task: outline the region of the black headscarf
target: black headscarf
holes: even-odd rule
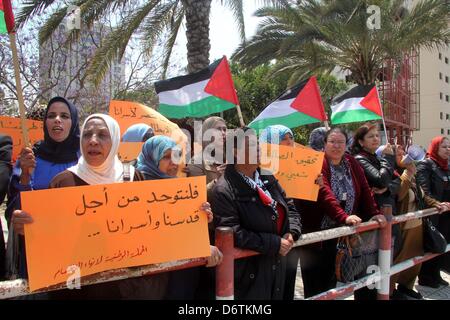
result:
[[[79,160],[78,159],[80,144],[80,133],[78,119],[78,111],[74,105],[64,98],[60,97],[54,97],[49,102],[45,111],[44,124],[44,139],[36,143],[33,147],[34,154],[41,159],[55,163],[66,163]],[[72,122],[68,137],[63,142],[57,142],[50,138],[46,124],[47,115],[50,107],[54,102],[62,102],[68,106]]]

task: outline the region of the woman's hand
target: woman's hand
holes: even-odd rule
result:
[[[315,181],[315,184],[319,185],[319,187],[323,187],[324,183],[323,182],[323,174],[319,174]]]
[[[31,177],[31,173],[34,169],[36,166],[36,160],[33,152],[31,148],[30,147],[26,147],[21,150],[21,152],[19,156],[19,161],[21,170],[20,183],[24,185],[28,185],[30,181]]]
[[[385,147],[382,152],[383,155],[394,155],[394,151],[392,145],[388,143],[385,146]]]
[[[286,233],[281,239],[279,254],[282,256],[286,256],[288,253],[292,248],[294,242],[293,239],[292,235],[290,233]]]
[[[445,212],[450,210],[450,203],[446,202],[442,202],[436,205],[435,206],[436,209],[438,209],[438,212],[441,213]]]
[[[355,225],[360,224],[362,220],[356,215],[351,215],[346,218],[345,223],[347,225]]]
[[[189,167],[186,166],[182,168],[181,171],[187,175],[191,174],[190,173],[190,171]]]
[[[377,221],[381,226],[384,226],[387,222],[385,216],[381,214],[379,214],[374,216],[369,220],[373,221]]]
[[[13,229],[17,234],[24,235],[24,224],[29,224],[33,222],[31,215],[24,211],[20,210],[16,210],[13,212],[12,219]]]
[[[220,250],[216,247],[214,246],[210,246],[211,252],[211,256],[208,257],[206,267],[213,267],[220,264],[221,263],[223,259],[223,255]]]
[[[213,214],[209,202],[204,202],[200,207],[200,211],[206,212],[207,213],[208,223],[211,223],[213,220]]]

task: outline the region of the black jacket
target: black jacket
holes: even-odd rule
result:
[[[360,153],[355,156],[355,159],[359,162],[363,169],[367,180],[370,187],[380,188],[378,189],[388,188],[383,194],[374,194],[375,201],[381,210],[383,205],[388,204],[392,206],[393,213],[395,214],[396,196],[400,189],[401,179],[394,174],[395,168],[395,156],[391,155],[383,155],[382,158],[378,158],[374,155],[366,153]]]
[[[433,198],[438,201],[443,202],[450,201],[450,171],[448,172],[443,171],[432,159],[428,158],[421,161],[417,164],[417,170],[416,179],[424,191],[425,194]]]
[[[2,203],[6,195],[9,183],[10,176],[12,171],[11,159],[12,151],[12,141],[10,137],[5,135],[0,134],[0,204]]]
[[[258,251],[261,255],[235,260],[235,299],[283,299],[286,259],[278,254],[281,242],[281,238],[277,231],[276,217],[272,209],[262,203],[256,191],[249,187],[232,165],[228,165],[223,176],[218,181],[212,193],[211,205],[214,215],[215,227],[226,226],[231,227],[234,232],[234,242],[236,247]],[[300,235],[300,224],[299,217],[292,200],[287,199],[283,190],[276,179],[270,175],[261,175],[261,179],[274,199],[284,207],[286,213],[282,229],[281,236],[288,232],[292,233],[295,241]]]

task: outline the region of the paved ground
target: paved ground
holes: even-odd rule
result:
[[[443,286],[437,289],[432,288],[418,285],[416,280],[415,289],[417,291],[419,291],[426,300],[450,300],[450,286],[443,287]],[[303,292],[303,284],[301,276],[301,272],[300,267],[298,267],[296,283],[295,294],[294,299],[299,300],[304,299]],[[450,283],[450,275],[445,272],[440,272],[443,279]],[[354,300],[353,295],[341,298],[343,300]]]

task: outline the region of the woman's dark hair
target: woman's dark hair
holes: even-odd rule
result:
[[[356,131],[353,137],[353,142],[350,148],[351,154],[355,155],[361,152],[363,148],[362,147],[359,143],[359,140],[363,140],[366,134],[370,131],[374,129],[378,129],[378,124],[376,123],[368,122],[359,127]]]
[[[347,133],[344,128],[338,127],[334,127],[327,131],[324,137],[324,144],[326,144],[328,140],[328,137],[333,133],[339,133],[343,135],[344,135],[346,143],[347,143],[348,139],[348,137]]]

